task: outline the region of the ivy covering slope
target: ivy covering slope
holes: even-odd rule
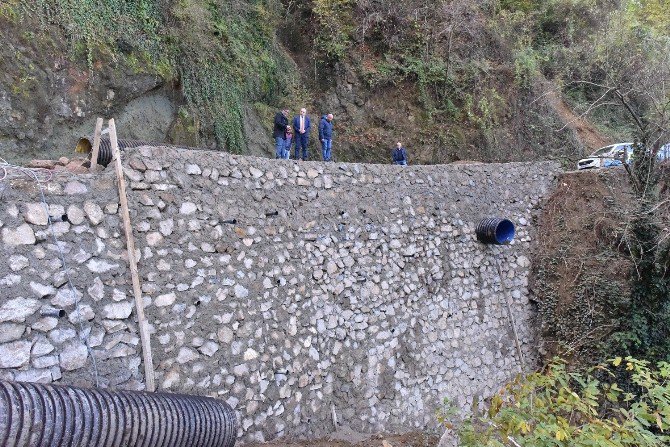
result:
[[[282,53],[275,36],[280,17],[278,2],[271,0],[242,0],[233,2],[222,0],[184,0],[172,1],[150,0],[57,0],[15,0],[5,12],[16,20],[28,18],[40,20],[42,32],[55,25],[67,38],[72,59],[86,62],[91,69],[98,63],[107,63],[122,60],[138,71],[152,73],[180,84],[188,107],[180,111],[180,117],[189,123],[196,136],[212,131],[219,146],[234,152],[244,152],[246,144],[243,134],[243,106],[254,101],[277,102],[291,90],[292,66]]]

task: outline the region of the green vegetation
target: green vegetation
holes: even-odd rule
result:
[[[181,127],[195,131],[195,138],[213,133],[219,146],[234,152],[243,152],[247,146],[243,135],[244,105],[252,99],[277,104],[294,89],[293,70],[276,41],[275,32],[280,18],[277,2],[272,0],[250,0],[235,2],[220,0],[181,0],[167,3],[156,0],[106,0],[102,1],[82,0],[46,0],[22,1],[11,12],[38,17],[44,29],[54,25],[66,36],[74,60],[84,61],[89,69],[96,69],[98,62],[125,66],[138,73],[154,73],[169,81],[181,83],[188,106],[189,124]]]
[[[517,378],[492,398],[486,412],[467,418],[459,430],[460,444],[465,447],[494,447],[517,446],[551,447],[661,447],[670,443],[670,374],[670,364],[662,362],[652,368],[646,361],[619,357],[583,372],[571,372],[564,363],[558,362],[549,365],[546,371]],[[441,414],[441,419],[447,423],[453,415],[453,410],[448,409]],[[618,379],[623,379],[623,383],[616,384]]]

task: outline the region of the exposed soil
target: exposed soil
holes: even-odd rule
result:
[[[433,447],[437,446],[439,440],[438,436],[419,433],[412,433],[401,435],[373,435],[370,437],[353,433],[348,433],[344,432],[335,434],[331,439],[326,439],[306,441],[290,441],[284,440],[266,443],[254,444],[246,444],[245,447]]]
[[[611,139],[602,134],[593,124],[583,117],[576,114],[557,93],[556,90],[550,90],[547,96],[548,102],[565,124],[566,127],[575,131],[580,142],[588,149],[592,151],[612,143]]]
[[[545,206],[539,226],[538,246],[534,255],[533,290],[538,302],[546,359],[560,353],[566,355],[581,355],[584,361],[588,351],[606,338],[616,328],[615,321],[621,316],[613,312],[627,296],[632,265],[625,254],[626,248],[623,237],[626,230],[626,223],[634,202],[624,170],[616,168],[604,170],[568,173],[559,177],[557,189]]]

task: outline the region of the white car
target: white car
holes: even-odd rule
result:
[[[633,153],[634,143],[618,143],[601,148],[596,151],[587,158],[580,160],[577,165],[577,170],[616,166],[621,166],[624,162],[629,163]]]

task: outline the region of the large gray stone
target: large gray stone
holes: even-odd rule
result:
[[[38,298],[43,298],[52,295],[56,293],[56,289],[49,285],[45,285],[30,281],[30,288]]]
[[[2,231],[2,238],[4,243],[9,246],[30,245],[35,244],[36,240],[35,234],[32,228],[27,224],[23,224],[15,229],[3,228]]]
[[[27,327],[21,324],[9,323],[4,323],[0,325],[0,343],[4,343],[20,339]]]
[[[32,345],[30,341],[22,340],[0,345],[0,368],[19,368],[27,364],[30,359],[30,353]]]
[[[44,206],[42,203],[27,203],[23,205],[23,216],[26,221],[31,224],[44,226],[48,224],[48,216]]]
[[[60,367],[67,372],[81,368],[86,365],[88,354],[87,346],[78,341],[70,343],[63,347],[63,349],[59,356]]]
[[[132,303],[127,301],[123,302],[119,302],[108,304],[104,306],[102,316],[107,319],[120,319],[120,320],[128,318],[131,315],[133,307]]]
[[[154,305],[158,306],[159,307],[163,307],[173,305],[176,299],[176,295],[173,293],[169,293],[167,294],[161,295],[157,297],[154,301]]]
[[[104,214],[102,208],[97,204],[88,200],[84,205],[84,210],[92,225],[96,226],[102,222],[104,218]]]
[[[13,272],[17,272],[22,270],[29,266],[30,263],[27,257],[20,255],[14,255],[9,258],[10,268]]]
[[[28,299],[21,297],[4,302],[0,307],[0,322],[12,321],[19,323],[23,323],[27,317],[35,313],[40,308],[40,303],[34,299]]]

